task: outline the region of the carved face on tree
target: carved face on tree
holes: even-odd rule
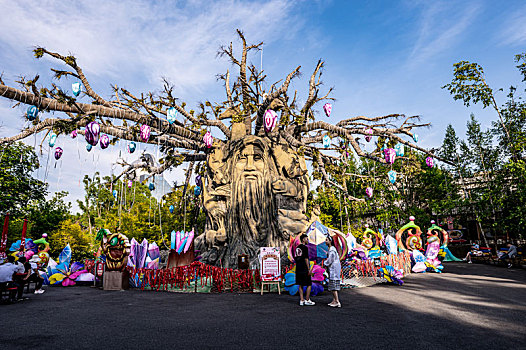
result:
[[[111,271],[122,271],[126,266],[128,257],[130,253],[130,246],[128,238],[124,235],[120,233],[112,233],[108,230],[102,229],[98,232],[97,239],[101,239],[101,247],[106,257],[106,270]]]

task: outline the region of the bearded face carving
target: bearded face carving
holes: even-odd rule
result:
[[[101,246],[102,250],[106,256],[106,271],[122,271],[126,266],[128,257],[130,253],[130,244],[128,238],[124,235],[120,233],[112,233],[106,229],[101,229],[97,235],[97,239],[101,241]]]
[[[285,144],[273,139],[254,136],[247,136],[239,139],[230,141],[226,144],[214,143],[212,152],[208,156],[208,163],[203,192],[204,207],[207,215],[206,232],[198,242],[204,261],[211,264],[236,267],[238,254],[248,254],[251,260],[255,262],[260,247],[270,246],[279,247],[284,250],[288,243],[289,237],[303,231],[308,221],[305,215],[308,180],[304,159]]]

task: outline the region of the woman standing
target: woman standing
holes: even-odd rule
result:
[[[333,296],[333,300],[328,305],[331,307],[341,307],[341,305],[338,296],[338,291],[340,290],[341,266],[339,256],[337,251],[334,245],[332,237],[331,238],[329,234],[326,239],[326,243],[329,248],[328,257],[325,261],[324,265],[328,268],[329,276],[329,280],[328,289],[332,292]]]

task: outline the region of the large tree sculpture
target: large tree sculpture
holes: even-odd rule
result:
[[[63,70],[52,69],[56,78],[72,77],[81,81],[84,95],[91,99],[91,103],[81,103],[73,96],[54,84],[50,87],[37,87],[38,76],[31,80],[20,79],[21,88],[6,86],[0,79],[0,96],[23,104],[36,106],[40,113],[30,126],[17,135],[0,139],[0,144],[11,143],[36,133],[53,131],[58,135],[78,130],[81,135],[86,131],[80,129],[95,120],[99,122],[101,131],[114,138],[159,145],[162,156],[159,167],[147,161],[128,164],[124,175],[132,174],[135,167],[142,167],[154,175],[185,162],[190,162],[187,173],[187,182],[194,167],[203,177],[203,204],[207,217],[205,232],[197,238],[205,262],[227,266],[236,266],[238,254],[247,253],[252,260],[256,259],[258,248],[264,246],[279,246],[284,250],[291,236],[303,232],[308,221],[305,214],[309,182],[306,160],[310,161],[315,174],[328,184],[337,187],[351,200],[364,200],[348,195],[346,190],[332,179],[327,169],[345,160],[340,144],[352,149],[357,155],[385,163],[380,147],[372,152],[365,152],[360,143],[361,136],[373,136],[389,144],[400,143],[433,156],[430,152],[403,138],[413,136],[412,129],[428,124],[416,124],[417,117],[407,117],[401,114],[373,117],[356,116],[333,124],[320,120],[316,121],[314,108],[319,102],[330,98],[331,88],[325,95],[320,95],[321,73],[323,62],[319,61],[310,77],[308,95],[303,106],[298,105],[297,92],[290,96],[289,86],[300,70],[299,65],[282,81],[271,85],[267,92],[263,87],[266,76],[246,61],[250,51],[259,50],[262,44],[248,45],[242,32],[237,31],[242,43],[241,58],[235,57],[232,45],[220,48],[219,56],[227,56],[240,72],[233,85],[229,71],[220,77],[226,90],[226,101],[218,103],[206,102],[199,105],[198,111],[188,110],[185,103],[179,103],[173,95],[173,87],[165,81],[163,93],[155,94],[150,92],[137,96],[126,90],[114,86],[115,99],[105,100],[92,89],[89,82],[73,56],[64,56],[39,47],[34,50],[36,59],[48,55],[61,61],[70,68]],[[264,128],[266,110],[276,111],[279,119],[276,127]],[[223,136],[214,138],[210,148],[203,141],[203,135],[212,128],[219,130]],[[151,135],[147,141],[140,138],[140,128],[143,124],[151,127]],[[168,110],[173,107],[179,114],[179,119],[170,123],[166,118]],[[332,138],[331,145],[321,146],[325,134]],[[51,116],[52,111],[65,112],[62,118]]]

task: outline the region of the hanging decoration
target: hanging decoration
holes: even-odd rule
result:
[[[373,130],[370,128],[369,128],[365,130],[365,135],[366,133],[365,140],[368,142],[370,142],[372,138],[371,134],[372,136],[373,134]]]
[[[366,195],[370,198],[372,198],[373,194],[373,189],[371,187],[367,187],[365,193],[366,191]]]
[[[148,187],[150,191],[151,191],[155,190],[155,186],[153,182],[150,182]]]
[[[399,143],[397,143],[394,148],[396,152],[396,156],[399,157],[403,157],[405,153],[405,148],[403,144]]]
[[[93,145],[91,146],[96,146],[99,140],[100,130],[100,126],[97,121],[93,121],[88,124],[87,124],[85,132],[85,138],[88,144]]]
[[[72,91],[75,97],[78,97],[82,89],[81,87],[81,83],[79,82],[74,82],[76,83],[72,83]]]
[[[36,106],[32,105],[33,106],[29,106],[27,110],[27,119],[30,121],[32,121],[36,119],[38,115],[38,109]]]
[[[432,157],[427,157],[426,160],[426,165],[431,168],[434,166],[434,161]]]
[[[148,125],[144,124],[140,126],[140,137],[143,142],[147,142],[149,140],[151,132],[151,128]]]
[[[326,134],[323,138],[323,147],[325,148],[329,148],[331,145],[331,138],[327,135]]]
[[[134,152],[136,148],[136,143],[134,141],[130,141],[132,142],[129,142],[127,148],[129,153],[134,153]]]
[[[176,119],[176,115],[177,113],[175,108],[174,107],[170,107],[167,111],[167,121],[171,124],[173,124],[174,123]]]
[[[102,134],[100,138],[100,146],[102,149],[106,149],[109,145],[110,141],[108,135],[104,134]]]
[[[385,161],[389,164],[393,164],[394,162],[396,157],[396,153],[394,149],[390,148],[386,148],[385,150],[384,148],[384,153]]]
[[[413,137],[414,142],[417,143],[419,139],[419,138],[418,134],[414,134]]]
[[[195,196],[199,196],[201,193],[201,187],[199,186],[195,186],[194,190],[194,194]]]
[[[207,131],[204,136],[203,139],[203,141],[208,149],[209,148],[212,146],[213,141],[213,137],[209,131]]]
[[[395,171],[391,170],[388,173],[388,177],[390,182],[393,184],[396,182],[397,174]]]
[[[112,193],[114,198],[117,199],[118,192],[116,191],[118,190],[113,190],[113,192]]]
[[[199,175],[197,175],[195,179],[195,182],[197,186],[201,186],[202,184],[202,177]]]
[[[92,145],[91,144],[87,144],[86,147],[86,149],[89,153],[91,151],[92,147]]]
[[[74,139],[77,137],[78,133],[76,129],[74,130],[73,130],[71,134],[71,138]]]
[[[48,143],[49,145],[49,147],[54,147],[55,143],[56,143],[57,135],[53,132],[51,132],[48,137],[49,137]]]
[[[170,213],[172,213],[173,215],[174,209],[175,209],[173,205],[170,205],[169,209]]]
[[[323,107],[323,109],[327,117],[330,117],[332,109],[332,105],[330,103],[326,103]]]
[[[132,188],[133,182],[131,179],[129,180],[128,181],[128,188]]]
[[[264,119],[264,128],[267,133],[272,131],[275,126],[276,126],[277,122],[277,114],[274,110],[270,109],[269,109],[265,112]]]
[[[55,150],[55,152],[54,156],[56,160],[60,159],[63,153],[63,149],[61,147],[57,147]]]

